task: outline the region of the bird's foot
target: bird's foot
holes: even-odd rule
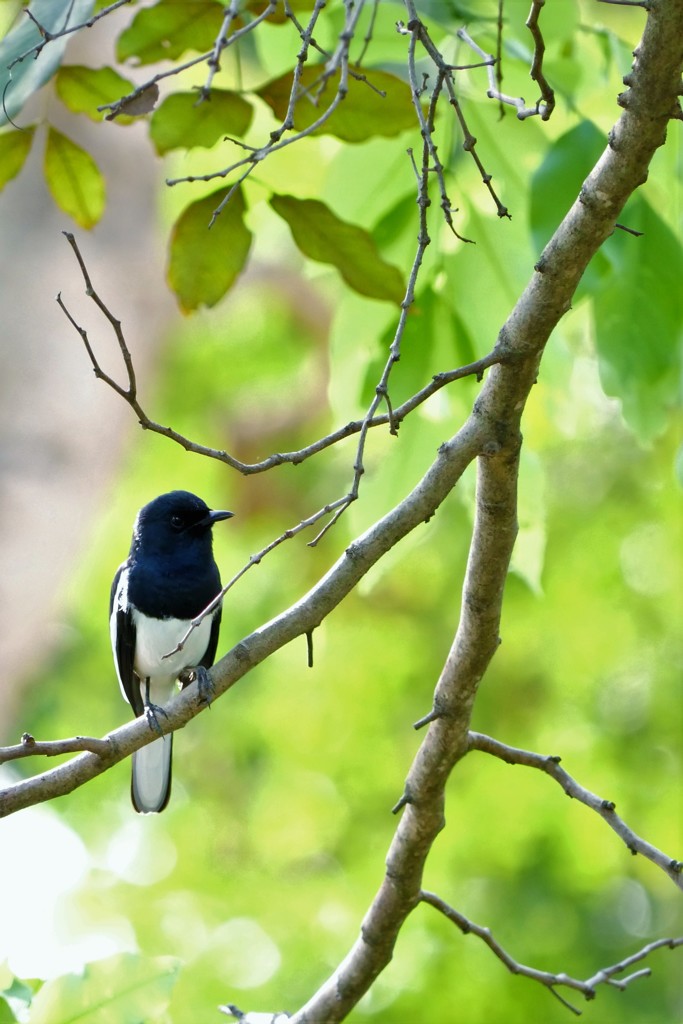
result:
[[[163,715],[164,719],[169,717],[163,707],[150,703],[145,703],[144,712],[147,723],[151,731],[158,733],[159,736],[163,736],[163,730],[159,722],[158,715]]]
[[[196,681],[197,682],[199,698],[200,703],[210,706],[214,696],[215,690],[214,685],[206,668],[200,665],[192,668],[184,670],[180,677],[181,685],[183,689],[187,686]]]

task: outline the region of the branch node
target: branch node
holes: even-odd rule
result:
[[[394,815],[398,814],[404,807],[413,802],[412,797],[408,791],[407,785],[404,793],[392,808],[390,812]]]
[[[434,707],[428,714],[419,719],[413,724],[413,728],[417,731],[434,721],[442,717],[443,713],[438,708]]]

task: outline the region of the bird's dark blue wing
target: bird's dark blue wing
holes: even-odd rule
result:
[[[213,665],[215,658],[218,643],[222,612],[220,605],[213,616],[208,645],[200,664],[207,669]]]
[[[139,681],[134,670],[136,638],[136,628],[128,598],[128,564],[124,563],[117,571],[112,586],[110,596],[110,625],[113,653],[120,685],[137,718],[144,713],[144,706],[140,692]]]

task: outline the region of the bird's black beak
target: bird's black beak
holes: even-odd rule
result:
[[[234,512],[222,510],[212,510],[202,519],[198,525],[212,527],[217,522],[228,519],[234,516]]]

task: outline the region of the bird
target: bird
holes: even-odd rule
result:
[[[173,734],[163,734],[158,715],[166,715],[161,706],[177,691],[180,674],[187,668],[196,668],[200,690],[207,702],[210,698],[207,670],[215,662],[221,619],[221,603],[194,628],[179,652],[176,648],[195,618],[221,593],[221,579],[212,551],[212,526],[233,516],[232,512],[211,510],[201,498],[187,491],[177,490],[159,496],[141,508],[136,517],[128,559],[117,569],[110,592],[110,633],[116,671],[123,696],[137,717],[145,715],[150,726],[160,737],[132,754],[131,796],[134,809],[141,813],[159,813],[167,806],[171,791]]]

